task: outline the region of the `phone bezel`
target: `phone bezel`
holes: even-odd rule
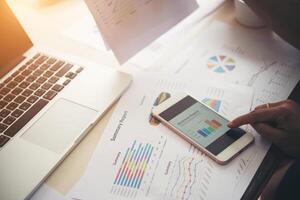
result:
[[[176,133],[184,139],[191,143],[197,148],[211,158],[218,163],[223,165],[226,164],[232,159],[236,156],[244,149],[254,141],[254,138],[251,133],[246,132],[246,133],[234,142],[219,153],[219,154],[215,155],[213,154],[205,148],[189,137],[186,134],[179,130],[159,115],[161,113],[168,109],[181,100],[186,97],[189,96],[195,99],[204,106],[206,107],[215,114],[223,118],[229,122],[227,118],[213,110],[211,108],[199,101],[194,97],[186,93],[180,93],[173,96],[171,97],[157,106],[152,110],[152,114],[157,118],[165,125]]]

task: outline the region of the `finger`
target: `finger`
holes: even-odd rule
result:
[[[279,117],[277,116],[281,116],[280,111],[277,106],[272,108],[255,110],[247,114],[241,116],[235,119],[228,124],[228,127],[233,128],[238,127],[245,124],[253,124],[262,122],[273,121],[277,121],[275,120]]]
[[[278,101],[280,102],[269,103],[269,108],[268,108],[267,104],[263,104],[256,107],[255,106],[255,110],[264,109],[268,109],[270,108],[279,106],[285,103],[285,101]]]
[[[281,130],[273,127],[265,123],[259,123],[255,124],[252,124],[252,126],[259,134],[273,142],[276,143],[282,138],[284,137],[285,133]]]

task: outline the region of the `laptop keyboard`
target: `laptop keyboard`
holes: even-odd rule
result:
[[[82,67],[76,67],[69,63],[41,54],[37,54],[23,65],[15,72],[1,83],[0,84],[0,149],[13,137],[42,109],[78,75],[83,69]]]

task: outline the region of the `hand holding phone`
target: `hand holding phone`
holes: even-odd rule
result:
[[[189,142],[193,144],[197,148],[214,160],[220,164],[225,164],[250,144],[254,141],[254,137],[250,134],[239,128],[229,128],[227,125],[230,121],[220,115],[210,108],[189,95],[185,94],[179,94],[170,98],[152,110],[153,115],[161,121],[162,123]]]

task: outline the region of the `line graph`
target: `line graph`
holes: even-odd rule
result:
[[[268,73],[263,77],[259,77],[257,81],[253,85],[255,92],[253,107],[269,102],[273,102],[282,100],[286,96],[288,96],[292,89],[298,81],[300,75],[299,70],[295,67],[299,65],[290,64],[282,61],[276,61],[271,62],[272,66],[268,71]],[[266,87],[261,87],[262,83]]]
[[[268,71],[269,69],[277,63],[277,61],[274,61],[269,64],[268,65],[264,59],[263,61],[264,65],[260,67],[259,71],[252,75],[252,76],[248,82],[247,85],[250,87],[252,87],[255,82],[260,75],[261,74],[264,72]]]
[[[192,199],[205,199],[209,187],[211,176],[213,166],[208,164],[204,161],[204,157],[199,154],[195,156],[183,156],[177,155],[173,168],[171,172],[164,196],[165,199],[179,199],[183,200]]]

